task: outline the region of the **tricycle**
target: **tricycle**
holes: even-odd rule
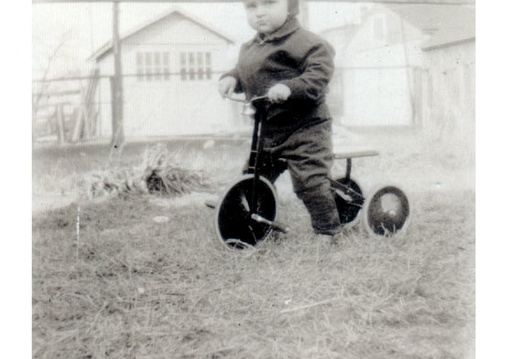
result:
[[[266,240],[275,231],[289,233],[289,226],[277,221],[277,196],[274,184],[260,174],[264,152],[264,137],[263,125],[266,120],[270,103],[264,95],[247,101],[234,97],[229,99],[243,103],[242,115],[253,118],[254,122],[248,165],[242,176],[228,187],[217,202],[206,202],[207,206],[215,209],[214,227],[218,239],[227,249],[238,250],[253,247]],[[410,203],[404,191],[396,185],[383,185],[368,194],[364,194],[360,186],[351,176],[352,159],[379,155],[378,151],[368,149],[334,152],[334,160],[346,160],[346,171],[344,176],[339,178],[329,178],[340,218],[344,228],[350,227],[359,222],[359,218],[362,217],[363,226],[371,237],[391,237],[406,230],[410,217]],[[283,157],[276,161],[286,161]]]

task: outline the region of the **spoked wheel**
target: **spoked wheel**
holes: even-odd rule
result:
[[[364,225],[370,235],[385,237],[391,237],[400,232],[404,232],[407,228],[409,224],[410,212],[410,203],[404,191],[394,185],[380,187],[367,197],[364,207],[364,213],[363,217]]]
[[[252,208],[252,195],[254,175],[246,175],[233,184],[229,188],[219,202],[216,208],[216,215],[215,226],[218,239],[225,244],[228,248],[238,250],[247,248],[256,245],[267,238],[271,233],[273,229],[266,221],[275,221],[276,213],[276,194],[274,186],[267,180],[262,177],[259,178],[256,191],[257,201],[256,208]],[[257,219],[252,219],[252,214],[255,214]]]
[[[364,202],[363,191],[354,179],[347,179],[343,177],[335,180],[330,183],[334,191],[334,196],[340,219],[341,223],[346,227],[350,227],[354,225],[358,222],[360,213]],[[348,188],[348,191],[335,183],[336,182]]]

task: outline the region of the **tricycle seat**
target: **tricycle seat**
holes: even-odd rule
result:
[[[337,159],[350,159],[354,158],[363,157],[375,156],[379,155],[379,152],[375,150],[365,149],[348,150],[346,149],[339,149],[338,151],[334,151],[334,158]]]
[[[378,151],[367,149],[338,149],[334,151],[334,159],[346,159],[346,167],[345,178],[342,180],[346,183],[350,182],[350,178],[352,167],[352,159],[354,158],[374,156],[378,155],[379,153]]]

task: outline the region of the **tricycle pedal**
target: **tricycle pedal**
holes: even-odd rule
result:
[[[252,214],[250,218],[256,221],[256,222],[265,224],[269,225],[272,229],[279,232],[286,233],[289,231],[289,227],[286,225],[282,223],[276,221],[272,221],[265,218],[257,214]]]

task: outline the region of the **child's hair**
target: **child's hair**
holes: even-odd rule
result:
[[[298,14],[299,12],[299,0],[288,0],[288,14],[294,16]]]

